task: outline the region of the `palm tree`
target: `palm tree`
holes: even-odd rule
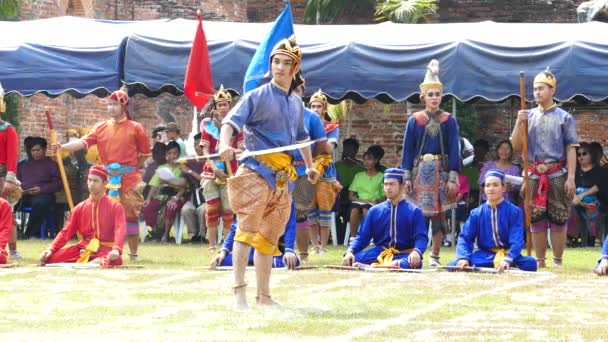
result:
[[[375,16],[376,20],[383,21],[388,20],[400,23],[417,23],[427,21],[437,14],[438,7],[437,4],[438,0],[307,0],[305,14],[305,21],[309,23],[324,23],[329,22],[338,17],[345,15],[355,15],[359,14],[364,15],[373,11]]]

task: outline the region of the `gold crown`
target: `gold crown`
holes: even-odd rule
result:
[[[232,95],[224,88],[223,84],[222,84],[219,89],[214,96],[214,100],[216,103],[221,102],[227,102],[231,103],[232,101]]]
[[[312,95],[309,103],[318,102],[323,104],[326,109],[328,103],[326,95],[323,93],[321,89],[320,89]]]
[[[540,72],[534,79],[534,83],[542,83],[551,86],[552,88],[556,88],[557,82],[557,80],[554,74],[549,71],[549,67],[547,67],[544,71]]]
[[[270,57],[271,62],[273,57],[273,56],[277,54],[282,54],[292,58],[294,62],[293,63],[293,68],[292,73],[295,74],[300,70],[300,65],[302,56],[302,52],[300,48],[297,44],[293,35],[288,39],[284,39],[275,45],[272,51]]]

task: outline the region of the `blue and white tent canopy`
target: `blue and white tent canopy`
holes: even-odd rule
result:
[[[555,99],[561,101],[574,100],[600,101],[608,98],[608,24],[596,22],[580,24],[526,24],[484,22],[451,24],[420,24],[414,25],[387,23],[368,25],[295,25],[296,38],[303,49],[303,68],[309,89],[322,88],[333,100],[350,98],[359,102],[374,98],[387,102],[417,98],[428,61],[434,58],[440,60],[440,78],[444,85],[444,93],[465,101],[477,98],[499,101],[519,94],[519,71],[526,72],[528,97],[532,97],[531,80],[537,73],[549,66],[559,80]],[[52,96],[67,92],[77,95],[93,93],[102,96],[120,87],[122,82],[131,85],[130,89],[154,96],[162,92],[181,93],[187,61],[196,26],[196,20],[161,20],[132,22],[63,17],[43,20],[19,22],[0,22],[3,38],[0,42],[0,80],[7,91],[26,95],[42,92]],[[241,92],[245,72],[257,45],[270,27],[271,23],[240,23],[203,21],[208,41],[215,83]]]

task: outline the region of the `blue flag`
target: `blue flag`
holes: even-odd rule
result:
[[[290,3],[286,2],[284,9],[275,21],[271,29],[266,36],[260,43],[248,67],[244,80],[243,87],[244,93],[251,91],[259,86],[265,74],[269,71],[270,65],[270,61],[269,60],[272,49],[277,43],[283,39],[288,38],[294,34],[293,22]]]

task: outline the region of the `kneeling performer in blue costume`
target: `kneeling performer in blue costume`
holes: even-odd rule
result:
[[[505,200],[503,195],[506,190],[504,179],[505,175],[503,171],[496,169],[492,169],[486,173],[483,186],[487,198],[487,202],[471,211],[470,215],[463,227],[458,239],[456,258],[448,265],[463,267],[469,266],[484,267],[494,267],[500,273],[514,266],[524,271],[537,271],[537,261],[532,257],[520,255],[524,244],[524,236],[523,213],[520,208]],[[479,249],[473,253],[475,240]]]
[[[398,266],[406,269],[422,267],[422,257],[428,245],[428,228],[423,213],[419,208],[405,200],[402,195],[404,191],[404,170],[393,168],[384,171],[384,190],[387,197],[386,201],[373,206],[369,210],[359,229],[359,234],[352,242],[343,258],[343,264],[351,267],[354,263],[365,264],[372,264],[372,266]],[[374,247],[364,250],[370,243],[373,239]]]
[[[281,268],[286,267],[289,269],[293,269],[300,265],[300,261],[297,257],[294,250],[294,246],[296,238],[296,217],[295,202],[292,200],[291,214],[285,228],[285,232],[279,239],[279,243],[278,248],[281,254],[273,257],[272,264],[272,268]],[[236,233],[236,228],[239,223],[235,220],[231,226],[231,229],[225,240],[219,253],[215,256],[211,262],[210,267],[214,269],[219,266],[233,266],[232,259],[232,253],[234,241],[234,237]],[[254,266],[254,250],[251,248],[247,265]]]

